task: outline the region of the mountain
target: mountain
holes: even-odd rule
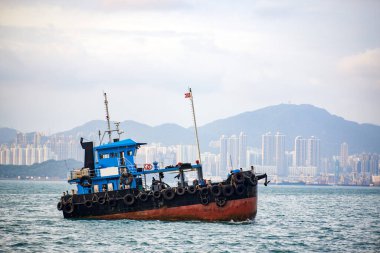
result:
[[[330,156],[339,154],[340,144],[344,142],[349,143],[349,153],[374,152],[380,153],[380,126],[369,124],[359,124],[331,114],[325,110],[311,105],[304,104],[300,105],[288,104],[278,104],[280,105],[270,106],[254,111],[242,113],[228,118],[217,120],[203,126],[199,127],[200,142],[202,151],[209,151],[218,152],[218,150],[212,148],[208,145],[212,141],[218,140],[222,134],[229,136],[234,134],[238,135],[242,131],[246,133],[248,137],[248,146],[261,147],[261,135],[271,131],[274,134],[278,131],[286,135],[286,150],[293,150],[295,137],[300,135],[306,138],[311,136],[315,136],[321,140],[321,152],[323,156]],[[184,144],[195,144],[193,128],[184,128],[175,124],[164,124],[159,126],[153,127],[133,121],[125,121],[121,123],[120,128],[125,131],[124,137],[132,138],[138,142],[157,143],[162,143],[163,145]],[[94,135],[99,129],[104,130],[106,125],[105,121],[98,120],[89,122],[83,125],[61,134],[79,136],[81,134],[97,141],[99,137],[94,138]]]
[[[349,153],[373,152],[380,153],[380,126],[369,124],[359,124],[331,114],[325,110],[311,105],[304,104],[300,105],[288,104],[278,104],[280,105],[270,106],[254,111],[242,113],[228,118],[217,120],[208,124],[199,127],[200,142],[202,151],[209,151],[218,152],[218,150],[210,147],[208,143],[219,139],[222,134],[229,136],[234,134],[238,135],[240,131],[244,131],[248,137],[247,145],[260,148],[261,146],[261,135],[269,132],[276,133],[278,130],[286,136],[286,150],[293,150],[295,137],[300,135],[306,138],[311,136],[315,136],[321,140],[321,155],[326,156],[339,155],[340,143],[347,142],[349,146]],[[120,129],[124,130],[123,138],[131,138],[138,142],[157,143],[162,143],[163,145],[184,144],[195,144],[193,128],[184,128],[176,124],[165,124],[153,127],[133,121],[128,120],[120,123]],[[89,140],[99,141],[98,130],[104,131],[106,127],[106,122],[102,120],[94,120],[65,132],[57,133],[57,135],[70,135],[76,138],[84,137]],[[11,135],[15,136],[15,130],[0,128],[0,137],[5,140],[9,139]],[[107,135],[103,140],[107,140]]]
[[[275,133],[278,131],[286,135],[286,149],[291,151],[294,147],[294,140],[296,136],[302,136],[306,138],[311,136],[315,136],[321,140],[321,154],[329,156],[339,154],[340,144],[344,142],[349,143],[349,153],[372,152],[380,153],[380,126],[369,124],[359,124],[328,113],[326,110],[310,105],[279,104],[281,105],[270,106],[256,111],[242,113],[232,117],[215,121],[200,128],[201,138],[207,140],[213,140],[217,139],[223,134],[227,135],[238,134],[242,130],[248,135],[248,145],[256,147],[261,147],[261,135],[267,132]]]
[[[5,128],[0,128],[0,144],[6,143],[7,144],[14,142],[16,138],[17,132],[17,130],[9,128],[3,127]]]
[[[39,164],[34,164],[29,166],[27,165],[0,165],[0,178],[16,178],[19,176],[22,178],[31,177],[29,176],[38,177],[44,177],[66,179],[67,177],[67,173],[71,170],[75,168],[79,168],[83,167],[83,163],[73,160],[59,161],[49,160]]]
[[[161,143],[164,145],[181,144],[192,144],[194,140],[192,132],[187,129],[175,124],[164,124],[154,127],[150,126],[130,120],[120,122],[120,129],[124,131],[124,132],[121,138],[131,138],[138,142]],[[72,136],[78,138],[83,137],[87,139],[97,141],[99,140],[98,131],[101,130],[102,136],[106,127],[106,122],[103,120],[94,120],[74,128],[68,131],[57,133],[56,135]],[[103,141],[108,141],[108,136],[105,134]],[[111,128],[114,129],[114,122],[111,122]],[[114,133],[112,138],[116,138],[117,135]]]

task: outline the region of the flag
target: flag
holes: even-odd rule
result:
[[[185,98],[190,98],[191,97],[191,93],[189,92],[187,93],[185,93]]]

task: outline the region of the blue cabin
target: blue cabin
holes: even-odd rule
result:
[[[185,186],[184,175],[184,171],[192,171],[196,170],[198,173],[199,183],[203,184],[202,168],[199,163],[192,165],[187,163],[174,166],[168,166],[162,169],[158,167],[157,163],[152,164],[145,164],[143,168],[138,168],[135,163],[134,159],[137,151],[141,145],[145,145],[147,143],[137,143],[130,139],[121,140],[115,139],[114,142],[105,144],[93,148],[93,142],[83,142],[83,137],[80,144],[85,151],[85,159],[83,168],[71,171],[67,181],[71,184],[77,184],[77,194],[88,194],[93,193],[119,190],[124,189],[132,189],[145,190],[143,186],[143,179],[147,174],[158,173],[161,181],[162,173],[175,171],[179,171],[179,178],[181,186]]]

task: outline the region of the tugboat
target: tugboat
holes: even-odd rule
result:
[[[139,148],[147,143],[138,143],[130,139],[119,140],[121,132],[117,123],[116,130],[110,130],[110,119],[108,111],[108,103],[106,93],[104,93],[108,130],[104,132],[102,139],[99,131],[100,145],[95,147],[93,142],[84,142],[82,137],[80,143],[85,152],[84,167],[70,172],[68,178],[68,183],[77,185],[77,191],[64,192],[57,205],[57,209],[63,212],[64,218],[99,219],[166,220],[170,221],[189,220],[216,221],[242,221],[254,218],[257,212],[257,188],[258,180],[265,179],[265,187],[269,182],[266,174],[255,174],[253,166],[247,172],[240,169],[232,170],[225,181],[219,182],[212,182],[203,178],[202,167],[200,160],[199,144],[191,89],[184,95],[191,100],[196,137],[198,148],[198,159],[195,164],[187,163],[180,163],[162,168],[155,162],[141,166],[136,165],[134,159]],[[178,183],[175,188],[163,182],[164,173],[177,173]],[[185,173],[196,172],[197,178],[190,184],[186,181]],[[151,174],[159,175],[157,180],[153,177],[151,185],[147,184],[146,177]],[[101,144],[106,132],[109,137],[109,143]],[[119,133],[119,138],[111,140],[113,131]]]

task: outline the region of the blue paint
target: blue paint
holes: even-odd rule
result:
[[[71,184],[77,184],[77,194],[87,194],[95,192],[95,187],[98,187],[99,192],[107,191],[111,190],[109,187],[112,183],[112,190],[118,190],[120,187],[124,188],[137,189],[135,188],[142,189],[142,179],[144,175],[155,173],[163,173],[176,171],[180,171],[180,165],[170,166],[160,169],[157,162],[153,162],[152,170],[144,170],[144,168],[137,168],[135,164],[134,159],[137,151],[141,145],[145,145],[147,143],[137,143],[130,139],[126,139],[120,141],[104,144],[93,148],[95,160],[95,175],[91,175],[91,179],[92,183],[91,186],[82,186],[80,183],[80,179],[71,179],[67,181]],[[121,176],[123,172],[131,174],[133,178],[132,182],[128,185],[121,184]],[[189,168],[183,169],[184,171],[201,170],[202,168],[200,164],[190,165]],[[101,174],[108,169],[113,170],[112,168],[117,168],[117,174],[106,176]],[[204,180],[199,180],[201,184],[205,184]]]

